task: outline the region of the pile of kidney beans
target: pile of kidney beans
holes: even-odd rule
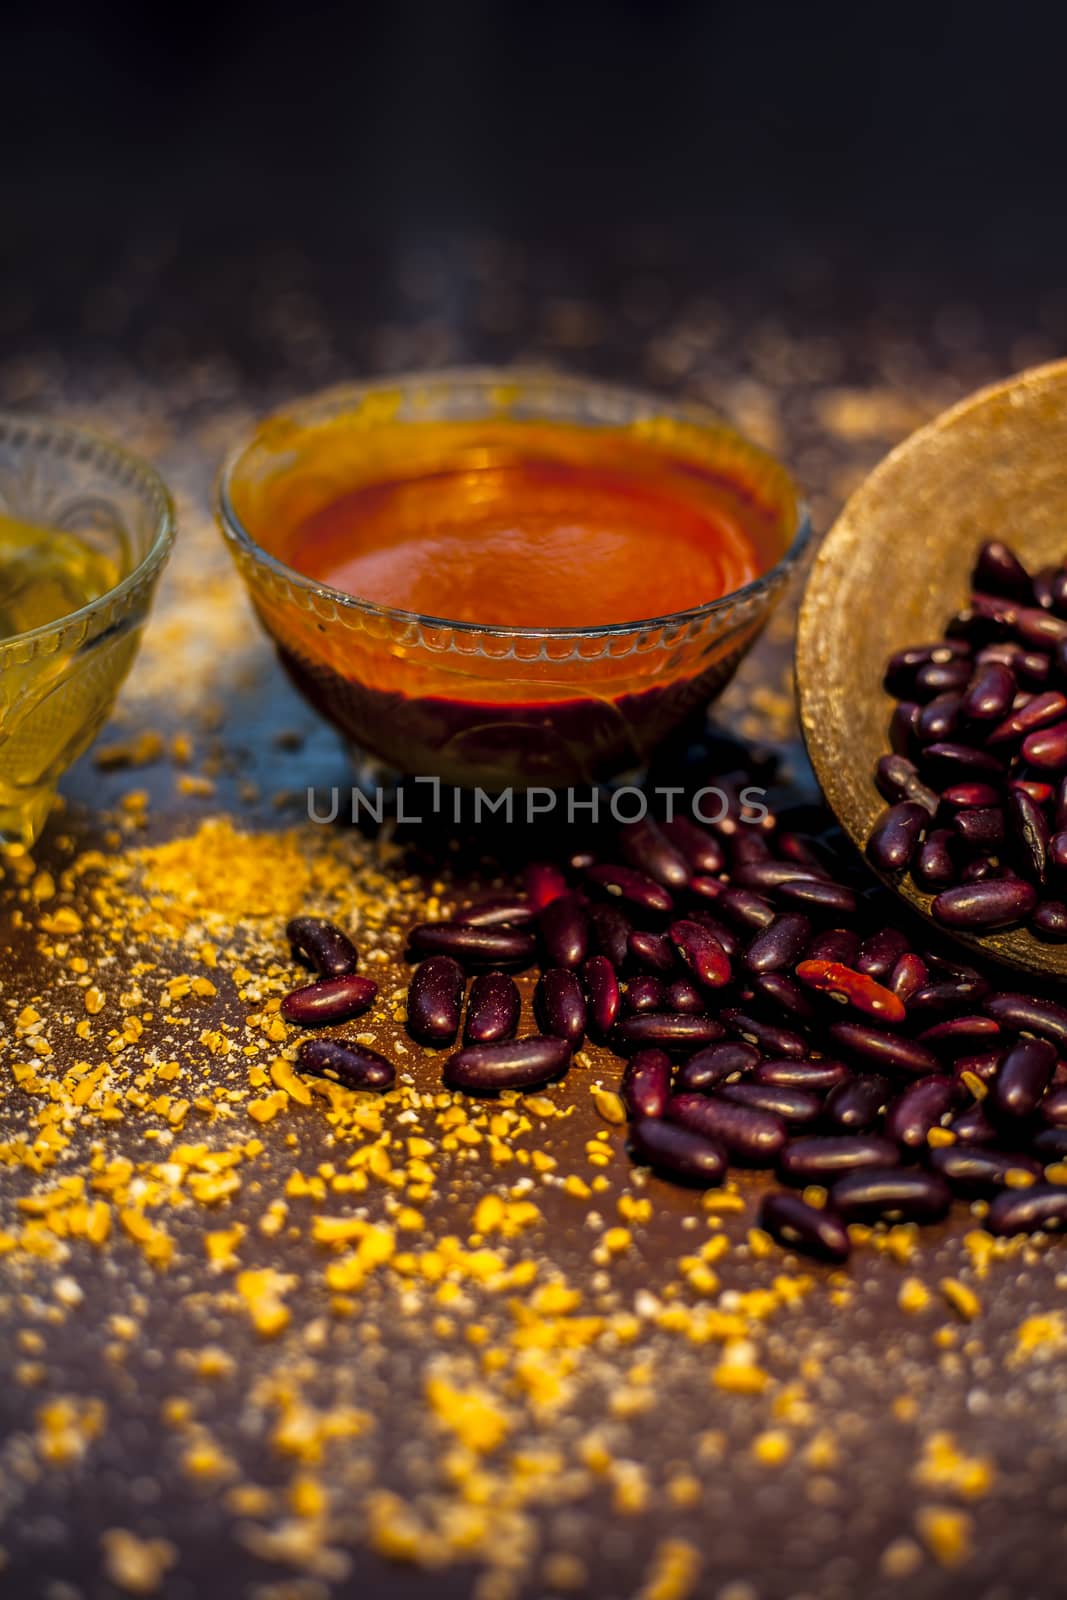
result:
[[[891,752],[878,761],[874,781],[888,804],[868,842],[869,859],[883,872],[895,875],[910,870],[918,887],[934,895],[932,915],[947,928],[982,933],[1025,923],[1038,939],[1067,941],[1067,602],[1067,568],[1045,568],[1032,577],[1009,546],[993,541],[981,546],[972,575],[971,603],[949,620],[943,640],[898,651],[888,661],[884,687],[898,702],[890,724]]]
[[[745,823],[735,810],[716,828],[646,819],[607,834],[608,854],[583,849],[561,865],[539,862],[526,867],[523,891],[480,898],[448,919],[411,928],[408,1032],[423,1045],[449,1051],[442,1070],[446,1086],[472,1094],[534,1089],[562,1076],[585,1038],[625,1060],[620,1083],[633,1159],[678,1182],[703,1187],[721,1183],[730,1165],[773,1169],[782,1187],[763,1196],[759,1221],[782,1245],[834,1263],[848,1258],[850,1222],[939,1221],[956,1197],[989,1201],[984,1227],[999,1235],[1067,1227],[1067,1187],[1045,1180],[1045,1167],[1067,1158],[1067,1007],[1036,994],[1001,991],[954,955],[916,947],[886,919],[886,892],[866,881],[854,886],[823,831],[796,832],[788,814]],[[333,925],[301,917],[288,927],[292,944],[322,977],[285,1000],[283,1014],[305,1024],[343,1021],[371,1004],[373,985],[355,975],[356,951]],[[383,1056],[348,1041],[312,1037],[300,1047],[301,1066],[355,1087],[387,1088],[395,1073]],[[514,972],[538,968],[532,999],[538,1033],[517,1039],[521,1008]],[[812,1204],[809,1185],[826,1192],[825,1204]]]

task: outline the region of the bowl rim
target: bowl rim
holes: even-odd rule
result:
[[[0,639],[0,669],[16,658],[20,664],[38,653],[44,640],[60,637],[74,626],[85,624],[105,610],[123,602],[160,568],[170,551],[176,533],[176,514],[173,499],[160,473],[142,457],[94,429],[34,414],[0,409],[0,440],[9,432],[29,435],[32,440],[64,444],[73,456],[79,451],[117,470],[127,480],[145,493],[155,512],[155,530],[148,549],[139,562],[115,584],[84,605],[33,629],[25,630]]]
[[[813,530],[809,507],[792,472],[773,455],[704,405],[661,395],[655,391],[527,364],[512,366],[472,365],[408,371],[330,386],[300,397],[258,420],[251,435],[226,455],[216,478],[215,509],[224,538],[284,582],[350,611],[411,627],[427,628],[482,638],[559,640],[610,639],[654,629],[705,621],[767,591],[794,567],[808,545]],[[360,598],[310,578],[271,555],[247,530],[233,507],[230,486],[237,468],[264,428],[273,418],[298,418],[303,411],[362,400],[380,391],[455,384],[495,386],[538,385],[566,391],[592,393],[609,400],[646,403],[651,415],[666,416],[734,441],[784,475],[795,494],[796,525],[786,550],[766,572],[717,599],[683,611],[623,622],[586,627],[575,625],[555,627],[513,626],[462,621],[399,608]]]

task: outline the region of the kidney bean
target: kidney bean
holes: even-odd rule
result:
[[[720,1144],[686,1127],[654,1118],[645,1117],[634,1122],[631,1131],[631,1146],[634,1158],[678,1182],[698,1187],[708,1187],[720,1185],[727,1171],[726,1154]]]
[[[725,865],[726,857],[721,842],[715,837],[684,816],[678,816],[662,825],[663,832],[687,863],[691,871],[686,878],[694,873],[701,875],[713,875],[722,871]]]
[[[591,924],[599,952],[620,972],[627,962],[629,934],[632,930],[630,922],[619,909],[612,905],[595,903],[588,907],[586,929]],[[558,938],[552,937],[552,948],[545,947],[549,958],[556,965],[570,965],[569,961],[559,961],[560,953],[572,954],[577,945],[577,940],[565,941],[562,936]]]
[[[685,1093],[705,1093],[732,1076],[749,1072],[760,1063],[759,1052],[754,1047],[738,1041],[724,1041],[699,1050],[678,1070],[677,1091]]]
[[[821,957],[827,960],[840,960],[842,965],[854,967],[857,971],[878,981],[888,978],[898,960],[910,948],[907,936],[890,925],[878,929],[864,939],[852,960],[831,956]],[[808,960],[821,959],[809,949]]]
[[[841,883],[812,879],[798,879],[779,885],[774,892],[777,900],[802,907],[806,911],[831,915],[852,915],[857,909],[857,899],[853,890]]]
[[[999,1066],[1002,1049],[993,1049],[970,1055],[958,1057],[953,1065],[954,1076],[962,1085],[964,1072],[986,1084],[991,1083]]]
[[[1050,837],[1047,855],[1048,862],[1058,873],[1063,874],[1067,871],[1067,831],[1058,831]]]
[[[963,695],[961,710],[963,717],[971,723],[1000,723],[1010,711],[1017,689],[1015,676],[1008,666],[994,661],[978,665]]]
[[[1027,1155],[969,1144],[958,1143],[930,1149],[926,1152],[926,1163],[947,1182],[956,1194],[969,1199],[995,1195],[1010,1183],[1017,1184],[1014,1173],[1039,1181],[1043,1175],[1041,1164]]]
[[[586,1025],[586,1002],[577,976],[568,968],[552,968],[543,972],[537,982],[534,994],[534,1011],[538,1026],[543,1034],[564,1039],[576,1050],[584,1036]]]
[[[567,893],[567,882],[562,872],[554,864],[536,861],[528,864],[524,871],[524,883],[527,896],[536,912],[540,912],[553,900]]]
[[[721,1019],[733,1033],[756,1045],[761,1051],[770,1056],[804,1058],[808,1053],[808,1044],[801,1034],[755,1017],[737,1008],[728,1008],[721,1013]]]
[[[473,927],[450,921],[420,923],[409,931],[408,943],[419,954],[449,956],[465,966],[527,966],[533,960],[535,949],[534,937],[526,931],[504,927]]]
[[[540,1087],[563,1073],[569,1064],[572,1048],[564,1038],[533,1035],[522,1039],[488,1044],[466,1045],[449,1057],[444,1066],[443,1081],[446,1087],[470,1093],[495,1093],[506,1089],[525,1090]]]
[[[590,882],[607,893],[637,907],[646,912],[668,914],[673,908],[673,898],[666,889],[644,873],[626,866],[594,865],[586,869],[586,876]]]
[[[1042,808],[1022,789],[1013,788],[1008,791],[1006,802],[1008,829],[1013,845],[1013,853],[1020,869],[1031,882],[1042,883],[1046,874],[1049,837],[1049,828]]]
[[[668,1100],[665,1114],[668,1120],[722,1145],[732,1159],[746,1165],[757,1166],[772,1166],[787,1137],[786,1125],[780,1117],[768,1112],[704,1094],[676,1094]]]
[[[299,1070],[334,1081],[347,1088],[365,1090],[386,1090],[394,1084],[396,1075],[394,1066],[387,1058],[372,1049],[353,1042],[334,1039],[315,1038],[304,1040],[300,1046],[298,1060]]]
[[[976,1102],[956,1115],[949,1123],[949,1129],[955,1136],[958,1141],[964,1144],[986,1146],[994,1144],[999,1136],[997,1129],[987,1116],[980,1102]]]
[[[832,928],[815,933],[805,953],[806,960],[817,960],[836,961],[847,966],[855,966],[860,970],[869,970],[859,964],[865,945],[861,947],[858,935],[850,929]],[[877,978],[883,975],[877,971],[870,973]]]
[[[928,821],[928,813],[915,802],[905,801],[886,809],[879,819],[867,843],[867,856],[878,869],[887,873],[901,873],[908,867]]]
[[[963,885],[1011,876],[1001,865],[996,857],[988,855],[978,855],[963,865],[959,873],[959,883]]]
[[[893,1093],[889,1080],[879,1074],[862,1073],[856,1076],[831,1091],[825,1102],[825,1115],[833,1128],[856,1132],[869,1131],[876,1126]]]
[[[924,777],[937,789],[967,781],[986,780],[992,783],[1003,782],[1006,776],[1005,768],[1000,760],[987,750],[980,750],[965,744],[948,741],[941,741],[924,746],[920,754],[920,769]]]
[[[1039,1110],[1043,1120],[1051,1126],[1060,1127],[1067,1127],[1067,1088],[1049,1089],[1040,1103]]]
[[[898,699],[908,694],[913,686],[917,670],[931,662],[946,662],[958,657],[967,657],[970,653],[970,646],[963,641],[941,640],[929,644],[904,648],[892,653],[887,663],[882,683],[887,693]]]
[[[713,936],[731,961],[741,952],[742,941],[736,932],[701,907],[694,909],[688,919],[697,922]]]
[[[907,1006],[912,995],[920,990],[926,983],[928,976],[927,966],[918,954],[908,951],[900,958],[893,970],[886,986]]]
[[[288,921],[286,934],[294,953],[298,954],[324,978],[333,978],[350,975],[355,972],[358,964],[357,948],[342,930],[326,919],[308,916],[298,916]]]
[[[625,986],[622,996],[626,1011],[630,1013],[664,1011],[666,1007],[666,986],[660,978],[650,975],[644,975],[630,979]]]
[[[594,955],[585,961],[582,971],[592,1027],[599,1035],[607,1035],[617,1019],[620,1005],[620,994],[618,980],[613,966],[605,955]]]
[[[947,1184],[936,1172],[894,1167],[882,1169],[867,1169],[850,1173],[834,1182],[831,1191],[832,1202],[846,1222],[907,1221],[926,1223],[938,1221],[946,1215],[951,1205],[951,1192]]]
[[[1021,708],[1012,711],[986,736],[986,745],[994,748],[1019,741],[1031,733],[1045,728],[1062,720],[1067,710],[1067,696],[1056,690],[1049,690],[1035,695]]]
[[[718,900],[727,890],[727,885],[718,878],[698,874],[691,879],[687,888],[687,893],[690,898],[694,897],[701,900],[712,901]]]
[[[1067,638],[1067,621],[1039,608],[1020,608],[1013,626],[1017,637],[1024,645],[1040,650],[1045,650]]]
[[[469,927],[526,927],[534,921],[535,911],[530,901],[521,896],[500,894],[486,897],[468,904],[456,912],[454,920]]]
[[[938,828],[930,831],[920,845],[913,863],[912,870],[916,881],[922,888],[934,893],[957,882],[958,870],[954,852],[958,847],[958,836],[952,829]]]
[[[1067,1008],[1051,1000],[1014,992],[1001,992],[989,996],[982,1002],[982,1010],[997,1021],[1004,1029],[1035,1033],[1061,1047],[1067,1047]]]
[[[1052,783],[1031,778],[1012,778],[1009,783],[1009,789],[1018,791],[1026,794],[1039,806],[1043,808],[1052,802],[1056,791]]]
[[[937,1126],[960,1099],[960,1086],[954,1079],[941,1075],[932,1075],[914,1081],[888,1106],[884,1125],[886,1136],[909,1150],[925,1150],[930,1129]]]
[[[751,864],[763,865],[772,861],[772,856],[769,844],[761,830],[746,827],[735,830],[730,837],[729,845],[730,863],[733,873]]]
[[[851,1246],[846,1226],[833,1210],[813,1206],[799,1196],[781,1191],[773,1191],[763,1197],[758,1215],[759,1226],[784,1248],[832,1264],[842,1264],[848,1260]]]
[[[945,662],[930,661],[919,668],[915,674],[913,694],[919,702],[951,692],[955,693],[964,690],[971,677],[971,664],[969,659],[957,657]]]
[[[1034,935],[1046,942],[1055,943],[1067,941],[1067,903],[1060,900],[1047,900],[1039,903],[1030,919],[1029,928]]]
[[[1013,1118],[1028,1117],[1034,1112],[1052,1077],[1057,1061],[1056,1050],[1048,1040],[1031,1036],[1019,1039],[1004,1055],[993,1081],[990,1097],[991,1107],[1000,1116]]]
[[[955,1056],[973,1051],[978,1047],[998,1038],[1000,1034],[999,1026],[994,1019],[986,1016],[965,1014],[935,1023],[918,1034],[919,1041],[936,1049],[941,1053]]]
[[[952,821],[952,830],[970,849],[987,852],[995,852],[1005,839],[1005,822],[1003,808],[997,806],[971,809],[961,809],[954,814]]]
[[[721,988],[731,980],[731,964],[723,948],[705,926],[693,920],[683,919],[670,924],[669,937],[679,956],[700,984],[710,988]]]
[[[808,1090],[784,1087],[754,1082],[725,1083],[719,1091],[722,1098],[778,1115],[790,1128],[816,1122],[822,1113],[822,1099]],[[679,1079],[679,1091],[684,1087]]]
[[[353,974],[324,979],[289,992],[280,1004],[281,1015],[286,1021],[303,1026],[315,1026],[345,1021],[363,1013],[372,1005],[377,995],[378,987],[373,980]]]
[[[687,978],[679,978],[669,983],[666,992],[665,1010],[696,1014],[705,1011],[705,997],[694,983]]]
[[[541,910],[538,917],[539,934],[547,962],[551,966],[574,970],[581,966],[588,953],[589,939],[589,914],[583,901],[574,893],[566,893],[551,899]]]
[[[818,1060],[789,1058],[763,1060],[752,1072],[753,1081],[774,1086],[803,1089],[816,1093],[827,1092],[852,1075],[842,1062],[822,1059]]]
[[[1044,1127],[1031,1138],[1031,1149],[1035,1157],[1045,1164],[1067,1161],[1067,1129],[1060,1127]]]
[[[894,753],[908,756],[913,753],[917,743],[917,729],[918,719],[922,709],[917,701],[909,699],[899,702],[891,715],[888,732],[890,747]]]
[[[1067,1186],[1039,1183],[1028,1188],[1003,1190],[991,1203],[983,1226],[996,1237],[1022,1233],[1059,1231],[1067,1225]]]
[[[636,964],[649,971],[659,974],[669,973],[675,967],[675,952],[669,940],[661,934],[644,931],[635,931],[630,934],[628,942],[630,955]]]
[[[684,888],[692,875],[687,858],[651,818],[646,817],[621,826],[618,834],[621,851],[630,866],[653,880],[667,890]]]
[[[622,1055],[644,1047],[655,1046],[674,1051],[699,1048],[722,1037],[724,1031],[722,1025],[706,1016],[681,1013],[643,1012],[622,1019],[613,1029],[612,1042]]]
[[[783,913],[768,927],[756,933],[745,954],[744,965],[751,972],[757,974],[776,972],[791,966],[804,951],[810,939],[812,929],[809,919],[801,913]]]
[[[841,999],[860,1011],[890,1025],[904,1021],[906,1013],[904,1003],[890,990],[882,986],[872,977],[838,963],[806,960],[799,963],[794,971],[797,979],[808,987],[837,999]]]
[[[893,804],[912,798],[911,789],[920,782],[918,770],[912,761],[900,753],[882,755],[875,768],[875,783],[883,797],[888,803]]]
[[[739,886],[734,885],[726,889],[719,899],[718,907],[724,917],[739,928],[756,929],[767,927],[775,919],[776,913],[768,901],[761,896]]]
[[[407,1030],[419,1042],[430,1046],[451,1044],[458,1033],[464,989],[464,975],[461,966],[450,956],[433,956],[419,964],[412,975],[407,998]]]
[[[953,929],[984,932],[1016,925],[1030,915],[1037,903],[1037,893],[1032,885],[1020,879],[989,879],[943,890],[931,904],[932,914],[942,925]]]
[[[970,980],[961,978],[944,980],[927,984],[910,996],[907,1003],[908,1017],[915,1022],[923,1022],[964,1012],[967,1008],[979,1004],[989,988],[981,978]]]
[[[1041,729],[1027,735],[1022,744],[1022,755],[1024,760],[1040,770],[1060,774],[1067,770],[1067,721],[1063,721]]]
[[[778,833],[776,839],[777,849],[781,857],[823,875],[828,869],[819,848],[818,841],[794,830]]]
[[[778,1162],[778,1176],[783,1181],[796,1186],[833,1181],[847,1173],[868,1168],[882,1169],[893,1166],[900,1158],[897,1146],[886,1138],[872,1134],[852,1135],[814,1135],[792,1139],[782,1152]]]
[[[805,1025],[814,1021],[815,1010],[800,986],[780,972],[760,974],[752,983],[752,1003],[762,1000],[793,1021]]]
[[[958,730],[962,711],[962,695],[958,692],[946,692],[937,695],[921,708],[914,722],[914,736],[920,747],[952,739]]]
[[[841,1022],[830,1025],[827,1036],[844,1054],[865,1067],[878,1071],[897,1071],[919,1076],[940,1071],[938,1059],[927,1047],[912,1039],[893,1034],[866,1024],[851,1022]]]
[[[671,1060],[663,1050],[653,1048],[639,1051],[628,1062],[623,1074],[620,1091],[630,1119],[663,1117],[671,1091]]]
[[[468,1043],[489,1043],[513,1038],[520,1019],[521,1003],[519,991],[512,977],[499,972],[490,972],[476,976],[471,986],[464,1027],[464,1040]]]
[[[1003,541],[991,540],[983,543],[979,550],[971,578],[972,585],[976,588],[1026,603],[1033,597],[1033,586],[1028,572],[1013,550]]]

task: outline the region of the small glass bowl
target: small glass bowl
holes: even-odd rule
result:
[[[599,383],[538,372],[475,369],[434,372],[336,388],[296,403],[263,423],[223,467],[218,494],[220,524],[262,623],[301,692],[352,743],[398,772],[486,790],[590,784],[644,765],[656,745],[686,717],[721,691],[767,620],[807,542],[811,526],[792,479],[772,458],[703,409]],[[349,486],[353,467],[374,445],[374,429],[389,424],[483,419],[562,422],[591,429],[632,430],[636,438],[657,440],[759,505],[772,539],[767,572],[726,597],[673,615],[611,625],[546,629],[486,626],[387,608],[305,577],[270,554],[264,542],[277,506],[320,505]],[[322,429],[338,442],[336,467],[323,468]]]
[[[119,580],[87,604],[41,626],[0,639],[0,843],[32,846],[48,815],[59,778],[96,737],[133,660],[155,587],[173,540],[175,523],[172,502],[160,478],[149,466],[117,446],[90,433],[51,421],[0,414],[0,514],[21,523],[71,534],[110,564]]]

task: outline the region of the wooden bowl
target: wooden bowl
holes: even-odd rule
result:
[[[1001,537],[1013,546],[1032,570],[1067,556],[1067,360],[1035,368],[976,393],[909,437],[884,460],[853,495],[822,544],[808,578],[799,618],[796,663],[800,718],[809,756],[828,803],[860,851],[885,803],[872,782],[876,760],[889,748],[887,730],[893,702],[881,686],[886,659],[894,649],[940,638],[950,614],[966,601],[975,552],[983,538]],[[1046,944],[1019,928],[982,937],[958,936],[974,949],[1034,974],[1067,975],[1067,945]],[[907,878],[887,882],[927,917],[932,898]]]

